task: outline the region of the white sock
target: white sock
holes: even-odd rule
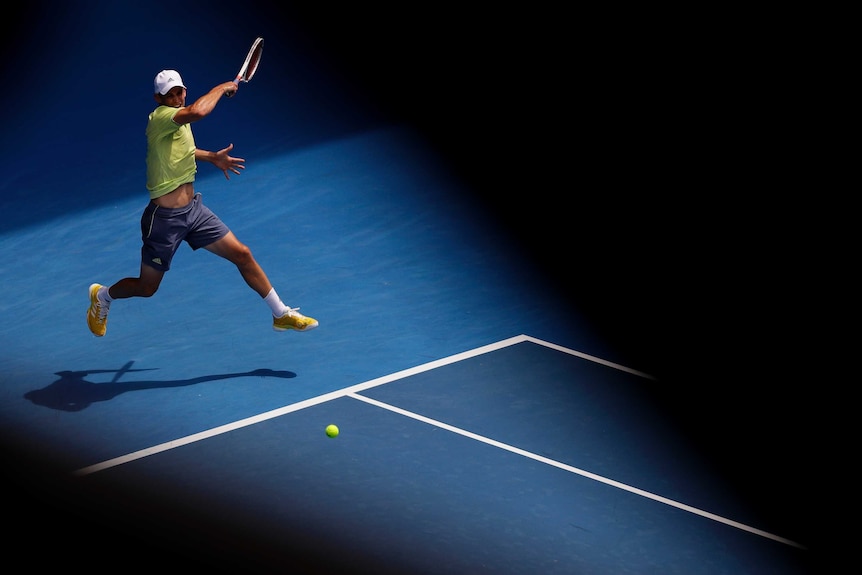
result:
[[[273,287],[264,299],[264,300],[270,308],[274,317],[282,317],[288,308],[281,300]]]
[[[98,290],[97,297],[106,303],[110,303],[114,299],[110,295],[108,286],[103,286]]]

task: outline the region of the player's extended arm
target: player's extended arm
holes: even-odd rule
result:
[[[195,122],[205,117],[211,113],[222,96],[236,92],[239,87],[231,81],[217,85],[190,105],[179,109],[177,113],[173,116],[173,121],[180,125]]]

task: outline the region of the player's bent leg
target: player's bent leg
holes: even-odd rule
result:
[[[88,327],[93,334],[98,337],[104,336],[106,332],[107,316],[113,299],[122,299],[132,297],[150,297],[155,294],[159,287],[165,272],[155,269],[142,263],[139,278],[123,278],[110,287],[110,292],[106,298],[104,294],[103,285],[96,283],[92,284],[89,289],[90,304],[87,313],[87,321]]]

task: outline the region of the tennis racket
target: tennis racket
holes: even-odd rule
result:
[[[233,81],[237,86],[241,82],[248,83],[252,78],[256,72],[259,66],[262,54],[264,42],[263,37],[258,37],[253,43],[236,77]],[[232,97],[235,92],[229,92],[226,96]]]

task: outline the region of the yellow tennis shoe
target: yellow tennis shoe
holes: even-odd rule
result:
[[[104,336],[106,332],[107,315],[111,304],[104,302],[98,299],[98,292],[102,285],[94,283],[89,288],[89,293],[90,303],[87,314],[87,323],[90,330],[95,336],[100,337]]]
[[[273,318],[273,329],[276,331],[284,331],[292,329],[299,331],[305,331],[310,330],[318,326],[318,321],[314,319],[298,313],[299,308],[287,308],[287,312],[282,316]]]

